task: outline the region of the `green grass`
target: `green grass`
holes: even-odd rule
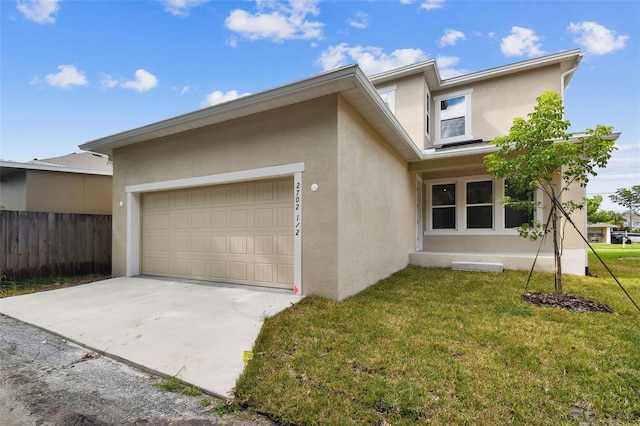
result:
[[[640,423],[640,313],[591,255],[590,270],[599,277],[565,276],[566,293],[578,294],[608,304],[615,313],[576,313],[556,308],[534,306],[521,300],[528,272],[510,271],[500,274],[408,267],[341,303],[311,295],[284,312],[267,319],[254,348],[254,356],[237,382],[235,404],[262,413],[283,424],[382,424],[386,421],[392,425],[435,424],[607,424],[628,425]],[[623,250],[618,246],[597,247],[630,294],[640,303],[640,245]],[[535,274],[529,291],[552,291],[552,274]]]
[[[187,384],[181,381],[178,377],[179,373],[174,376],[167,377],[156,382],[156,387],[163,389],[167,391],[184,395],[193,396],[199,396],[202,394],[201,390],[196,387],[192,385]],[[204,399],[200,401],[204,407],[205,406]],[[210,404],[210,400],[209,402],[206,406]]]
[[[63,276],[55,277],[35,278],[17,281],[7,281],[3,275],[0,281],[0,298],[51,290],[92,282],[108,278],[108,276],[97,274],[82,276]]]

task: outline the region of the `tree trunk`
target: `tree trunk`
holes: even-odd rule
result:
[[[555,205],[552,207],[553,211],[553,222],[552,226],[553,238],[554,253],[555,259],[555,292],[559,294],[563,294],[562,273],[561,257],[559,244],[559,240],[558,235],[560,226],[559,225],[559,218],[557,214],[557,208]]]

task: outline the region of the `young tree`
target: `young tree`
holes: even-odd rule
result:
[[[640,185],[635,185],[630,188],[621,188],[617,189],[615,194],[609,195],[612,201],[627,208],[629,215],[628,230],[632,232],[632,215],[637,214],[640,207]]]
[[[535,222],[531,225],[523,224],[518,230],[521,236],[533,239],[539,238],[548,232],[552,232],[556,269],[555,292],[563,294],[561,261],[562,249],[560,245],[560,221],[564,211],[569,215],[584,206],[571,201],[561,201],[561,195],[575,185],[586,186],[590,176],[596,176],[595,168],[605,168],[614,148],[614,138],[608,138],[612,131],[612,127],[600,125],[586,131],[586,135],[570,142],[571,135],[566,132],[571,122],[564,119],[563,100],[557,92],[545,91],[538,99],[533,112],[525,119],[521,117],[515,118],[508,135],[496,138],[492,142],[500,149],[495,153],[487,155],[484,160],[487,170],[496,177],[506,179],[516,193],[525,193],[540,190],[549,201],[550,209],[550,229],[543,223]],[[509,205],[517,208],[532,209],[545,204],[539,201],[519,201]],[[510,202],[509,196],[504,198],[502,202]]]

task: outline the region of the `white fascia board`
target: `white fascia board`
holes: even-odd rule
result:
[[[369,99],[376,105],[378,111],[384,116],[384,120],[392,126],[393,131],[397,133],[400,138],[400,143],[410,150],[411,154],[408,159],[405,153],[404,157],[408,161],[413,161],[420,160],[422,156],[421,151],[382,99],[377,90],[370,81],[358,67],[355,77],[357,80],[362,91],[367,94]],[[396,150],[401,147],[395,146]],[[401,155],[404,153],[398,151]]]
[[[579,63],[584,54],[579,48],[573,50],[559,53],[519,62],[459,76],[444,80],[439,84],[442,88],[479,81],[526,70],[537,68],[551,64],[565,61],[574,58],[575,63],[574,66]]]
[[[422,160],[431,160],[464,156],[471,155],[483,154],[487,154],[497,152],[499,148],[494,145],[484,145],[481,147],[466,147],[455,149],[448,150],[444,151],[438,151],[434,149],[426,150],[422,150]]]
[[[439,76],[436,59],[432,58],[425,61],[420,62],[399,68],[386,71],[373,75],[368,78],[373,84],[379,84],[391,80],[396,80],[408,76],[420,73],[425,73],[430,69],[434,69]]]
[[[458,148],[454,148],[444,151],[439,151],[435,149],[422,150],[421,152],[422,160],[431,160],[456,157],[469,155],[488,154],[499,151],[499,149],[496,145],[491,144],[478,147],[476,146],[470,146]],[[586,132],[585,132],[571,134],[571,135],[567,142],[572,143],[579,143],[583,137],[588,136]],[[603,138],[607,140],[617,140],[622,133],[613,133]],[[559,139],[554,142],[560,142],[565,140]]]
[[[9,161],[0,161],[0,168],[22,169],[27,170],[34,170],[58,172],[72,173],[96,175],[112,176],[113,173],[108,171],[101,171],[95,170],[74,168],[66,166],[60,166],[49,164],[28,163],[24,163]]]

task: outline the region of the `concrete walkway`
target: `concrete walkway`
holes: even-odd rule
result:
[[[153,371],[172,376],[177,374],[180,379],[221,397],[228,397],[244,367],[243,350],[251,351],[266,316],[271,316],[297,302],[301,297],[289,294],[234,287],[193,284],[159,279],[121,277],[63,289],[0,299],[0,313],[55,333],[82,345]]]

